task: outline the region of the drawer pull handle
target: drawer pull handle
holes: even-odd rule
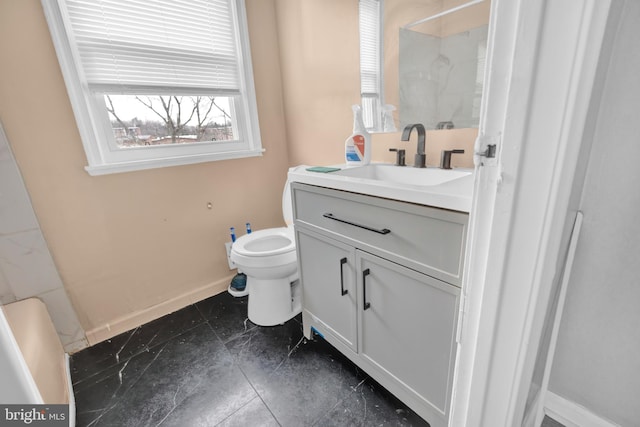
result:
[[[366,226],[335,217],[332,213],[325,213],[324,212],[323,217],[340,222],[371,231],[376,233],[385,235],[391,232],[390,230],[385,228],[381,229],[377,229]]]
[[[363,290],[363,301],[364,305],[363,307],[363,311],[369,309],[371,305],[370,304],[367,300],[366,293],[366,277],[370,274],[370,270],[369,269],[365,269],[362,274]]]
[[[348,290],[344,289],[344,287],[343,266],[347,263],[347,258],[345,257],[340,260],[340,275],[341,291],[341,295],[344,296],[348,294]]]

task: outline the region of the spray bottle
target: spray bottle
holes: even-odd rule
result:
[[[367,131],[364,125],[361,108],[358,104],[352,106],[354,117],[353,133],[349,136],[345,142],[345,159],[347,164],[356,165],[366,165],[370,163],[371,155],[371,136]]]

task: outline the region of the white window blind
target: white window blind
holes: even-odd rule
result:
[[[66,19],[72,30],[71,43],[75,44],[84,78],[91,89],[98,91],[126,93],[218,93],[238,94],[240,84],[234,28],[232,26],[233,10],[228,0],[65,0],[62,4]]]
[[[360,11],[359,15],[360,35],[360,55],[361,77],[361,92],[365,94],[378,93],[380,84],[379,82],[380,56],[380,0],[360,0]]]
[[[91,175],[96,175],[238,158],[260,156],[262,151],[244,0],[41,0],[59,60],[88,161],[86,169]]]
[[[380,130],[381,114],[381,95],[382,91],[381,84],[382,77],[381,50],[381,18],[382,0],[359,0],[360,62],[361,93],[364,123],[369,130]]]

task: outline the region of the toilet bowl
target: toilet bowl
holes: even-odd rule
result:
[[[273,228],[254,231],[239,238],[233,243],[230,256],[240,271],[247,276],[248,301],[248,317],[251,322],[261,326],[274,326],[285,322],[301,312],[301,305],[298,281],[297,260],[294,231],[292,223],[292,206],[290,189],[288,180],[283,193],[282,207],[284,220],[288,227]]]

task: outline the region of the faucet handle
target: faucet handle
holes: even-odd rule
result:
[[[452,150],[443,150],[441,154],[441,159],[440,168],[443,169],[451,169],[450,163],[451,161],[451,155],[454,154],[460,154],[464,153],[464,149],[456,149]]]
[[[396,152],[396,161],[395,165],[398,166],[404,166],[406,165],[405,161],[406,155],[406,151],[405,149],[391,148],[388,150],[391,152]]]

